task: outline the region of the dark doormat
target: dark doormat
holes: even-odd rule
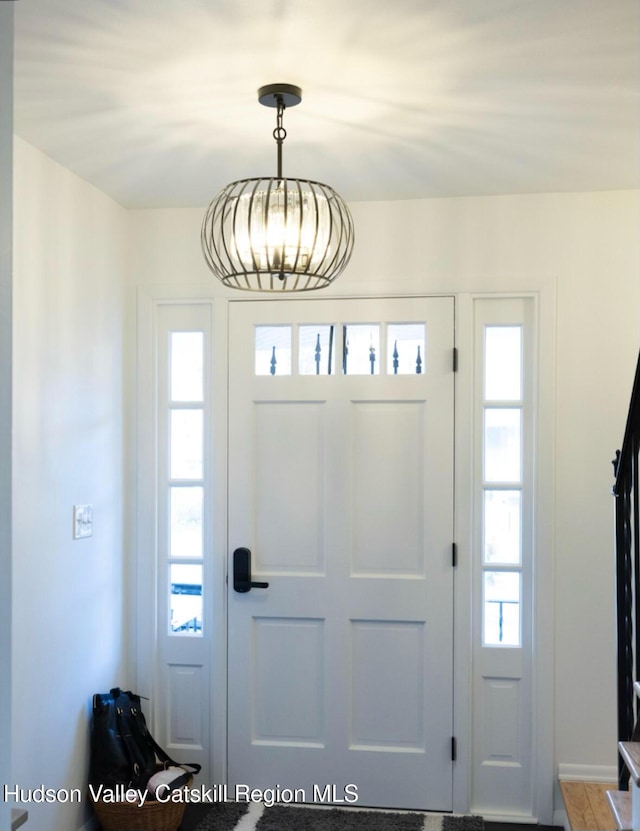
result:
[[[314,808],[302,806],[276,806],[265,807],[254,805],[257,810],[246,827],[258,831],[484,831],[484,819],[478,816],[430,813],[426,812],[403,812],[346,808]],[[206,808],[206,815],[201,813],[206,805],[197,805],[199,817],[194,821],[196,812],[192,810],[191,823],[187,815],[181,828],[197,831],[233,831],[251,806],[246,802],[221,802]]]
[[[419,831],[423,828],[424,816],[416,814],[398,813],[333,808],[329,809],[273,806],[265,809],[256,827],[256,831]]]
[[[256,826],[256,831],[424,831],[483,831],[484,823],[482,817],[470,816],[359,810],[334,808],[330,809],[322,809],[291,806],[274,806],[265,809]]]
[[[440,827],[441,831],[483,831],[484,827],[484,820],[482,816],[468,815],[463,815],[445,814],[440,816]],[[432,825],[428,818],[425,823],[425,829],[430,829],[438,826]]]
[[[249,803],[245,802],[219,802],[212,806],[204,817],[195,828],[195,831],[231,831],[236,826],[240,819],[249,810]]]

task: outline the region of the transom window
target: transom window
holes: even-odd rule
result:
[[[285,376],[294,374],[303,375],[419,375],[426,372],[426,326],[424,322],[362,322],[338,324],[266,325],[255,326],[255,371],[257,375]]]

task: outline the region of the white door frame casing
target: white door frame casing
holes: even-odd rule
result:
[[[554,622],[554,535],[553,531],[555,466],[554,451],[556,278],[528,280],[528,287],[510,287],[518,281],[507,278],[492,291],[457,294],[456,340],[460,356],[456,389],[456,417],[455,524],[458,549],[458,571],[455,590],[454,639],[454,722],[457,735],[464,738],[458,744],[459,767],[454,778],[454,810],[466,811],[470,807],[472,791],[472,766],[473,718],[480,715],[474,711],[472,659],[472,620],[475,518],[473,485],[474,435],[474,304],[477,299],[531,299],[534,305],[532,332],[535,341],[533,379],[536,390],[533,449],[535,475],[533,499],[534,507],[532,591],[533,599],[533,644],[531,690],[532,711],[531,734],[534,740],[531,763],[532,795],[530,817],[498,810],[484,815],[487,821],[552,824],[554,812],[555,771],[554,746],[553,640]]]
[[[472,539],[473,377],[473,302],[475,297],[534,297],[536,307],[535,325],[538,348],[536,375],[539,389],[536,430],[536,503],[534,583],[535,615],[533,686],[533,734],[537,740],[533,760],[533,809],[531,818],[495,813],[491,818],[551,824],[553,813],[554,771],[553,740],[553,515],[554,493],[553,435],[554,431],[555,280],[519,281],[504,279],[483,293],[447,292],[456,296],[456,342],[459,354],[455,398],[455,538],[458,554],[454,593],[454,725],[457,742],[457,760],[454,766],[453,808],[458,813],[469,809],[471,790],[472,693],[471,660]],[[144,591],[155,571],[153,544],[148,532],[154,521],[154,507],[147,497],[156,488],[150,477],[153,470],[153,451],[146,439],[149,424],[154,423],[149,386],[149,369],[153,364],[154,308],[159,304],[209,303],[212,309],[214,358],[212,362],[213,418],[210,428],[213,451],[214,524],[213,555],[210,571],[212,642],[212,703],[211,736],[213,783],[226,782],[226,664],[226,579],[227,549],[226,526],[227,447],[227,312],[229,293],[221,297],[214,287],[199,285],[179,287],[146,287],[138,289],[138,402],[136,434],[138,438],[137,469],[137,557],[133,566],[139,590],[135,592],[136,619],[139,636],[135,651],[138,690],[152,698],[158,689],[153,658],[155,633],[155,600]],[[162,739],[164,724],[157,707],[151,706],[151,727]],[[376,295],[377,285],[363,286],[362,296]],[[401,296],[425,294],[416,290],[397,293]]]
[[[217,670],[226,666],[226,552],[227,408],[226,399],[227,303],[208,296],[201,286],[179,293],[155,287],[149,291],[140,288],[137,299],[137,401],[136,416],[137,456],[134,476],[136,484],[136,556],[131,560],[130,571],[136,638],[133,648],[137,692],[149,699],[145,707],[151,731],[162,746],[166,746],[169,731],[168,716],[159,700],[162,687],[162,669],[158,656],[158,552],[157,460],[158,420],[156,411],[157,333],[157,312],[160,307],[200,306],[209,310],[212,358],[206,383],[211,391],[211,420],[206,426],[205,445],[211,447],[211,551],[205,555],[205,585],[203,589],[203,615],[209,634],[211,676],[209,680],[210,708],[212,714],[221,713],[222,717],[211,717],[209,731],[211,784],[226,781],[226,674]],[[223,361],[215,360],[220,355],[226,356]]]

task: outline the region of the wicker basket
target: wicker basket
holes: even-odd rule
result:
[[[108,802],[92,799],[93,806],[102,831],[177,831],[182,821],[186,805],[186,798],[179,802],[170,801],[164,802],[149,800],[139,807],[136,803],[120,802]],[[185,791],[192,785],[192,779],[182,787]]]

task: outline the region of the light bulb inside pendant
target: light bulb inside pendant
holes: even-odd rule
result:
[[[236,225],[236,237],[240,259],[247,270],[256,269],[273,274],[282,280],[289,276],[316,269],[327,246],[327,229],[329,217],[328,201],[325,195],[300,186],[292,188],[288,180],[272,180],[267,185],[239,197]]]

